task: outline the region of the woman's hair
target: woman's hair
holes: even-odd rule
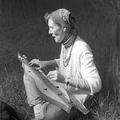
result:
[[[59,9],[55,11],[54,11],[49,14],[50,13],[46,13],[44,17],[46,22],[47,23],[49,19],[53,20],[53,22],[59,26],[67,28],[69,32],[71,32],[73,34],[78,32],[77,25],[76,26],[76,21],[75,17],[73,17],[72,13],[66,9]]]

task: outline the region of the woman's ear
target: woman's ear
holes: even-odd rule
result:
[[[65,26],[63,29],[64,33],[65,32],[67,28]]]

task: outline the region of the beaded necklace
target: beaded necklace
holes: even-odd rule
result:
[[[69,47],[67,48],[64,47],[63,50],[63,63],[64,67],[67,67],[69,63],[71,56],[74,43],[74,42],[76,38],[76,36],[72,36],[69,40],[70,41],[71,40],[72,41]],[[70,47],[70,49],[68,57],[67,56],[66,52],[65,54],[66,50]]]
[[[64,67],[67,67],[69,63],[70,60],[73,47],[73,45],[71,45],[71,46],[68,58],[66,58],[67,56],[65,53],[65,47],[63,50],[63,63]]]

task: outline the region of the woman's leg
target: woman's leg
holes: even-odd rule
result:
[[[45,106],[45,102],[46,104],[45,100],[42,99],[40,95],[39,91],[34,80],[31,76],[26,73],[25,73],[23,77],[23,79],[24,83],[27,96],[28,103],[32,108],[33,106],[33,110],[34,112],[35,118],[38,118],[43,119],[44,117],[43,110]]]
[[[42,120],[44,117],[44,120],[67,120],[68,114],[66,112],[55,105],[51,104],[52,103],[47,102],[41,98],[39,90],[37,85],[38,85],[39,81],[34,80],[31,76],[25,73],[23,78],[26,92],[27,95],[28,103],[30,106],[34,106],[33,107],[35,118],[35,120]]]

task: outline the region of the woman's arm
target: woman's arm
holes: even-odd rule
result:
[[[48,66],[55,66],[55,67],[59,66],[59,59],[53,59],[55,60],[43,61],[39,61],[39,65],[43,67]]]
[[[51,66],[58,67],[59,65],[58,66],[59,62],[59,59],[57,59],[46,61],[41,61],[38,59],[32,59],[29,63],[29,65],[32,65],[30,66],[35,65],[39,66],[39,68],[48,67],[46,66]]]
[[[83,88],[92,95],[97,92],[100,91],[101,87],[101,80],[97,69],[94,63],[93,55],[91,51],[89,49],[85,51],[84,51],[80,57],[80,75],[82,80],[79,80],[78,82],[78,86],[80,89],[84,89]]]
[[[94,93],[98,92],[101,88],[101,80],[97,69],[94,63],[93,56],[92,52],[88,49],[84,51],[83,51],[79,57],[79,63],[76,62],[78,68],[75,68],[79,70],[78,74],[77,72],[75,76],[72,77],[74,78],[68,78],[72,80],[65,80],[68,81],[68,86],[72,86],[74,89],[69,88],[73,91],[72,92],[78,93],[77,92],[80,94],[80,93],[93,95]]]

